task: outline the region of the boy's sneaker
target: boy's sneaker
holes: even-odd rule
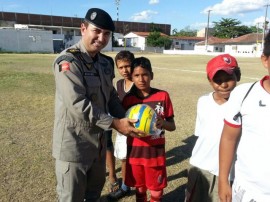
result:
[[[117,190],[117,191],[109,193],[108,197],[110,198],[108,199],[115,200],[116,200],[128,195],[130,193],[130,189],[129,189],[126,191],[125,191],[121,188]]]

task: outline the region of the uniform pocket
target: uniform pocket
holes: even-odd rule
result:
[[[87,82],[88,87],[95,87],[99,88],[101,86],[101,82],[99,77],[95,76],[85,76],[86,84]]]

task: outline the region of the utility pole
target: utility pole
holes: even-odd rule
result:
[[[267,20],[266,22],[267,17],[267,13],[269,4],[268,4],[264,6],[266,7],[266,9],[265,13],[265,17],[264,21],[263,30],[262,43],[262,47],[261,45],[262,49],[263,52],[264,44],[265,33],[267,26]]]
[[[120,0],[115,0],[115,2],[117,9],[117,22],[119,19],[119,10]]]
[[[208,13],[208,18],[206,31],[205,36],[205,49],[207,53],[208,40],[208,38],[209,32],[208,34],[209,30],[209,26],[210,12],[213,10],[209,10],[207,11]]]
[[[258,47],[259,39],[259,27],[260,23],[258,22],[257,21],[257,27],[256,25],[257,32],[257,34],[256,43]]]
[[[117,11],[117,17],[116,28],[118,26],[119,14],[119,10],[120,0],[115,0],[116,7]],[[114,42],[114,34],[112,34],[112,42]],[[118,42],[118,39],[117,40]]]

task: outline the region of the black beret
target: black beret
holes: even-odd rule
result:
[[[90,8],[86,14],[85,19],[85,20],[94,25],[102,29],[104,29],[109,30],[113,32],[115,29],[115,27],[112,19],[110,15],[105,11],[101,9],[97,8],[91,8],[91,10]]]

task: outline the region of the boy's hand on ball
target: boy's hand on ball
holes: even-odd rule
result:
[[[156,119],[156,123],[155,124],[156,128],[161,129],[163,128],[164,123],[164,119],[163,119],[159,116],[157,116]]]

